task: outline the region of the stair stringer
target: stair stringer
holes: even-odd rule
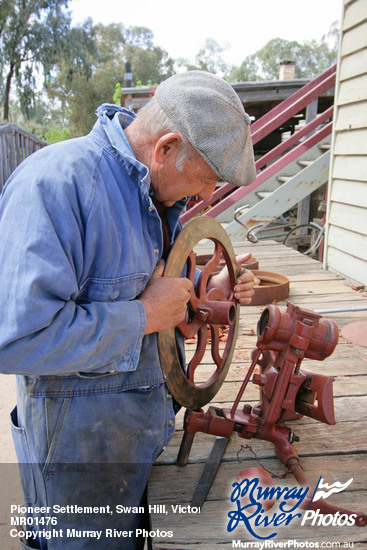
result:
[[[233,242],[244,240],[248,229],[260,223],[266,225],[296,205],[307,196],[328,181],[330,157],[330,151],[327,151],[317,158],[308,166],[302,169],[289,180],[281,185],[275,190],[268,197],[258,201],[255,205],[245,210],[241,216],[237,216],[239,221],[233,221],[224,227]],[[241,225],[242,223],[247,229]]]
[[[273,192],[283,184],[278,180],[278,177],[292,177],[305,169],[299,163],[299,161],[313,161],[321,155],[323,154],[321,147],[330,143],[330,136],[328,136],[322,140],[299,156],[296,159],[285,166],[255,189],[251,191],[234,204],[218,215],[216,218],[220,223],[231,223],[234,219],[235,211],[242,206],[247,205],[248,204],[251,208],[260,201],[265,199],[260,199],[257,193],[262,192]]]

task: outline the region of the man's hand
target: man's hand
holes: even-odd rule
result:
[[[187,308],[187,304],[190,299],[193,286],[190,280],[185,278],[168,278],[162,277],[165,262],[161,262],[156,268],[144,291],[139,298],[144,307],[146,315],[146,325],[145,334],[162,331],[176,326],[185,319]]]
[[[211,278],[208,285],[208,289],[215,288],[220,288],[228,298],[233,290],[235,298],[242,304],[247,304],[251,303],[252,296],[254,295],[254,276],[252,272],[241,267],[251,256],[251,252],[240,256],[236,256],[236,262],[238,266],[239,274],[233,289],[230,286],[230,282],[228,268],[224,267],[221,272]]]

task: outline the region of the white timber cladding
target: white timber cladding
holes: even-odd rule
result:
[[[367,286],[367,0],[344,0],[343,4],[335,102],[336,106],[334,118],[327,216],[327,232],[324,261],[325,267],[342,274]]]

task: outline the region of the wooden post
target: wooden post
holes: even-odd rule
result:
[[[310,210],[311,194],[310,194],[298,204],[297,217],[297,225],[304,224],[309,222]],[[318,109],[318,97],[307,106],[306,111],[306,118],[305,120],[306,124],[315,118],[316,118]],[[307,228],[300,228],[300,234],[307,234]],[[315,132],[313,131],[310,135]]]

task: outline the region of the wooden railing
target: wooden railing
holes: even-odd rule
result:
[[[335,85],[336,65],[332,65],[329,69],[301,88],[251,125],[251,131],[252,141],[254,145],[306,108],[328,90]],[[218,215],[265,181],[264,175],[261,171],[254,182],[248,186],[237,188],[227,183],[217,189],[209,201],[201,201],[181,216],[181,221],[184,223],[204,210],[204,215],[214,217]],[[293,147],[302,139],[328,120],[332,118],[332,106],[330,108],[297,131],[286,140],[265,154],[256,161],[256,169],[259,170],[271,162],[284,152]],[[317,142],[317,139],[321,140],[326,134],[331,132],[331,123],[328,123],[327,130],[323,128],[313,136],[312,140],[306,140],[296,147],[297,151],[303,151]],[[282,162],[284,166],[295,159],[294,154],[291,150],[285,157]]]
[[[44,141],[21,129],[14,125],[0,125],[0,190],[2,189],[7,179],[20,163],[28,156],[37,150],[47,145]]]

